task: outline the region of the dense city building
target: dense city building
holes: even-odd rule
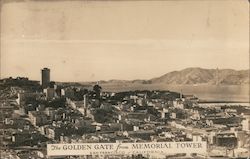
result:
[[[176,92],[155,90],[149,91],[139,91],[109,92],[103,91],[101,85],[95,84],[91,87],[60,83],[50,82],[49,75],[49,69],[44,68],[43,77],[42,81],[43,91],[38,87],[31,87],[33,88],[11,86],[8,82],[9,91],[4,92],[2,96],[6,99],[1,102],[0,108],[6,113],[0,115],[4,118],[2,133],[4,132],[2,147],[6,147],[6,150],[13,150],[11,155],[24,159],[30,156],[50,159],[51,157],[47,155],[46,148],[46,144],[71,143],[123,143],[158,142],[207,142],[207,154],[196,153],[192,154],[171,155],[162,153],[160,157],[167,158],[183,158],[192,156],[194,158],[202,158],[218,156],[231,157],[245,157],[249,155],[250,121],[249,115],[250,111],[249,106],[243,105],[232,105],[217,103],[199,103],[199,99],[195,96]],[[141,154],[142,157],[154,158],[154,154]],[[127,154],[119,157],[133,158],[131,154]],[[96,158],[107,158],[107,156],[97,155]],[[88,158],[88,156],[77,156],[74,158]]]

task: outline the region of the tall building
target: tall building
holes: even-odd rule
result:
[[[41,82],[42,88],[46,88],[50,86],[50,69],[46,68],[43,68],[41,71]]]

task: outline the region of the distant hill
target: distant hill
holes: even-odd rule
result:
[[[220,70],[214,69],[192,68],[187,68],[182,70],[170,72],[163,75],[159,77],[148,80],[118,80],[100,81],[98,82],[104,90],[102,91],[115,92],[119,92],[141,90],[169,90],[177,92],[181,91],[185,94],[193,94],[202,100],[209,101],[220,101],[249,102],[249,70],[218,69]],[[97,82],[85,82],[80,84],[90,85],[91,89]]]
[[[235,85],[248,84],[249,82],[249,70],[239,70],[239,71],[231,69],[213,69],[193,68],[188,68],[180,71],[174,71],[166,74],[160,77],[149,80],[151,84],[152,83],[177,84],[183,85],[190,84],[216,84]]]
[[[167,73],[165,75],[147,80],[131,80],[133,81],[125,80],[115,80],[103,81],[99,81],[99,84],[116,85],[121,85],[140,84],[153,84],[184,85],[205,84],[209,84],[213,85],[217,84],[230,85],[238,85],[249,84],[249,70],[244,70],[222,69],[207,69],[196,67],[192,68],[187,68],[179,71],[175,71]]]

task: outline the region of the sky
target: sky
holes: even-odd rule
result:
[[[160,76],[168,72],[179,70],[189,67],[216,68],[249,69],[249,4],[247,0],[199,0],[157,1],[73,1],[66,0],[56,1],[15,1],[11,0],[7,3],[2,3],[1,10],[1,78],[23,76],[39,81],[41,74],[40,70],[44,67],[49,67],[51,71],[51,79],[55,81],[92,81],[116,79],[130,80],[137,79],[149,79]]]

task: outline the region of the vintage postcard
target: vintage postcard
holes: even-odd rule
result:
[[[249,92],[249,1],[244,0],[86,0],[1,0],[0,7],[0,31],[1,35],[0,54],[0,159],[143,159],[218,158],[245,158],[250,157],[250,115]]]

